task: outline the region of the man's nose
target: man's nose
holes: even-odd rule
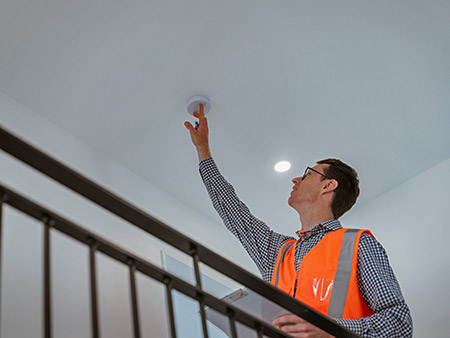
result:
[[[292,179],[292,183],[297,184],[301,182],[302,178],[301,177],[297,177]]]

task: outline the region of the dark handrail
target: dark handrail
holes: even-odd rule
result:
[[[197,255],[199,260],[259,294],[263,295],[267,299],[279,305],[296,314],[320,328],[337,337],[350,337],[355,338],[359,336],[313,309],[282,292],[193,240],[164,224],[160,221],[99,185],[5,130],[4,128],[0,128],[0,143],[1,149],[53,179],[116,215],[191,256]],[[237,321],[241,318],[236,316]]]

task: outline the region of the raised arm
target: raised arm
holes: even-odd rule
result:
[[[283,243],[292,238],[291,237],[279,234],[270,229],[264,222],[255,217],[244,203],[240,200],[231,184],[227,182],[220,172],[211,156],[209,144],[209,134],[207,120],[204,114],[196,114],[193,115],[199,119],[199,124],[197,129],[192,126],[189,122],[185,122],[185,127],[189,130],[192,141],[198,153],[200,174],[207,190],[213,205],[221,218],[224,224],[241,243],[257,266],[261,273],[263,279],[269,282],[271,278],[273,270],[273,264],[279,249]]]

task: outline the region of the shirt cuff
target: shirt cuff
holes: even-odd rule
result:
[[[204,182],[208,181],[217,176],[221,175],[219,170],[213,158],[211,157],[201,161],[199,164],[199,170],[201,177]]]
[[[362,335],[365,333],[363,324],[359,321],[357,320],[351,319],[333,318],[333,320],[342,326],[346,327],[348,329],[357,334]]]

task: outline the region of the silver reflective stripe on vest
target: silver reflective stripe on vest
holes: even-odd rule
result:
[[[338,264],[331,295],[328,311],[328,316],[335,318],[342,318],[344,310],[351,274],[352,271],[353,255],[355,240],[359,229],[348,229],[344,234],[341,249],[339,256]]]
[[[275,281],[275,287],[278,287],[279,278],[280,272],[280,268],[281,264],[284,260],[286,254],[291,247],[296,244],[296,242],[292,242],[292,243],[285,245],[284,245],[282,250],[281,255],[277,268],[276,278]]]

